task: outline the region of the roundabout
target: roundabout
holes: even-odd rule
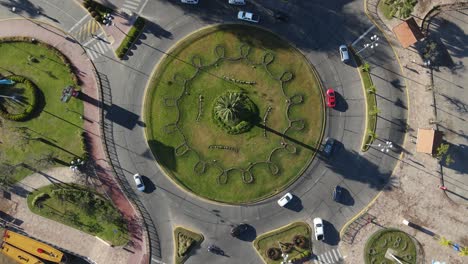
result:
[[[182,40],[158,66],[147,94],[145,119],[148,143],[162,168],[177,183],[195,194],[205,198],[225,203],[252,203],[269,197],[280,192],[297,179],[308,166],[319,147],[325,124],[325,112],[321,86],[314,70],[297,50],[270,32],[255,27],[235,25],[205,28]]]

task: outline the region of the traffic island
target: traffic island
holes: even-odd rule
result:
[[[159,64],[147,89],[144,113],[148,143],[160,166],[172,180],[184,189],[204,198],[223,203],[238,204],[247,204],[265,199],[279,193],[301,176],[314,157],[321,144],[325,123],[325,112],[324,99],[318,75],[303,55],[291,45],[272,33],[256,27],[241,25],[223,25],[203,29],[180,41]]]
[[[177,227],[174,231],[175,255],[175,263],[180,264],[184,263],[189,257],[192,249],[193,249],[200,245],[204,238],[202,234],[199,234],[189,230],[182,227]]]
[[[303,222],[296,222],[280,228],[276,230],[263,234],[253,241],[254,247],[264,262],[268,264],[279,264],[283,261],[290,261],[293,263],[310,259],[312,252],[312,242],[311,237],[312,231],[309,225]]]
[[[364,259],[366,264],[379,263],[398,263],[417,264],[417,250],[416,245],[413,239],[414,239],[404,232],[397,229],[389,229],[391,228],[378,231],[371,236],[366,243],[364,251]]]

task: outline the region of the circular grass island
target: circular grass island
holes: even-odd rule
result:
[[[325,114],[322,90],[317,74],[302,54],[289,44],[272,33],[256,27],[240,25],[224,25],[206,28],[191,35],[178,43],[159,64],[153,76],[146,94],[144,115],[148,143],[160,166],[170,178],[185,189],[204,198],[229,204],[243,204],[255,202],[279,193],[296,180],[309,165],[320,145],[324,130]]]
[[[371,236],[366,243],[364,251],[365,264],[391,264],[396,262],[385,257],[387,250],[391,250],[388,252],[399,260],[404,263],[413,264],[417,264],[417,251],[416,244],[410,236],[404,232],[397,229],[385,229],[378,231]]]

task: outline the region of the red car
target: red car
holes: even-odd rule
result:
[[[334,108],[336,106],[335,91],[331,88],[329,88],[326,92],[326,96],[327,106],[331,108]]]

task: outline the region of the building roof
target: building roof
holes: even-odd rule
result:
[[[423,38],[423,35],[414,18],[410,18],[401,23],[395,27],[394,26],[393,31],[403,48],[407,48],[415,43],[422,38]]]
[[[441,134],[437,131],[433,129],[430,129],[418,128],[417,138],[416,151],[418,152],[432,154],[435,147],[436,146],[438,145]]]

